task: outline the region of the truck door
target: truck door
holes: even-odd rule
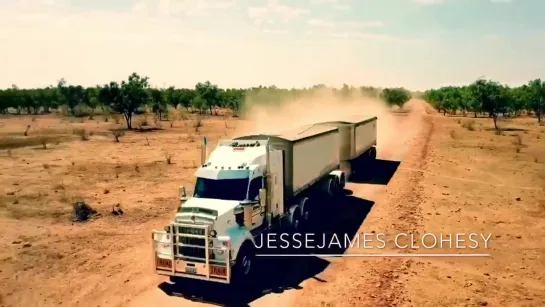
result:
[[[284,193],[283,152],[282,150],[271,150],[269,153],[269,161],[270,165],[271,179],[272,186],[269,188],[272,193],[271,194],[270,205],[271,203],[271,212],[275,217],[284,213]]]

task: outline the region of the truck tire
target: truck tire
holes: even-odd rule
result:
[[[305,197],[301,200],[300,204],[301,218],[300,224],[301,222],[301,229],[304,230],[311,228],[312,224],[312,220],[313,216],[312,212],[313,208],[312,209],[311,199],[307,197]]]
[[[333,179],[334,184],[333,197],[335,200],[340,196],[342,189],[340,179],[339,177],[335,176]]]
[[[367,177],[369,178],[373,178],[375,174],[376,168],[376,160],[377,152],[376,147],[371,147],[368,154],[366,163],[367,173]]]
[[[290,217],[290,223],[289,227],[290,231],[295,233],[301,230],[302,225],[303,227],[301,211],[297,208],[298,209],[293,210]]]
[[[367,181],[373,178],[374,174],[376,155],[376,147],[371,147],[359,157],[354,161],[355,167],[355,176],[359,180],[363,180]]]
[[[170,276],[169,279],[171,283],[175,284],[179,284],[184,281],[183,277],[174,276]]]
[[[237,290],[242,289],[246,287],[252,283],[252,277],[255,255],[255,249],[252,243],[247,240],[241,247],[237,255],[236,259],[235,264],[232,269],[232,279],[231,277],[232,284]]]
[[[335,178],[336,177],[331,177],[329,178],[328,179],[328,184],[327,195],[329,199],[330,199],[334,198],[335,194],[336,185]]]

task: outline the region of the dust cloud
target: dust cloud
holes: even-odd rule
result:
[[[339,97],[339,94],[335,94],[332,89],[319,89],[295,98],[286,98],[278,97],[275,102],[270,104],[271,97],[261,98],[259,94],[246,98],[246,109],[243,115],[244,119],[234,132],[234,137],[249,134],[278,134],[282,132],[296,129],[316,123],[328,121],[344,121],[348,119],[362,119],[377,116],[377,140],[379,145],[387,143],[398,133],[396,116],[392,114],[390,107],[377,98],[363,96],[359,90],[355,90],[345,97]],[[266,99],[269,103],[264,103]]]

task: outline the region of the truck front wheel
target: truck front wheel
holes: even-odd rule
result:
[[[232,271],[232,284],[236,287],[245,286],[251,283],[251,275],[253,271],[254,262],[255,256],[255,250],[251,242],[247,241],[242,246],[237,255],[236,261]]]

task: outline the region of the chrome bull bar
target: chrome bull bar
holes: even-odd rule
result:
[[[200,225],[180,223],[171,223],[168,232],[152,230],[152,241],[155,270],[157,274],[169,276],[175,276],[193,279],[197,279],[229,284],[231,280],[231,267],[230,242],[229,237],[221,237],[213,238],[209,236],[209,225]],[[180,254],[179,247],[183,247],[197,249],[204,249],[204,257],[198,257]],[[181,243],[183,238],[191,238],[204,240],[204,245],[200,245]],[[182,229],[186,229],[196,230],[199,234],[183,233]],[[220,260],[210,258],[217,253],[224,257]],[[222,246],[214,246],[216,242]]]

